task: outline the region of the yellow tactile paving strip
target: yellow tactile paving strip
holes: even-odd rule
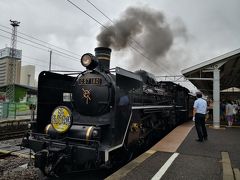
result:
[[[234,176],[231,164],[230,158],[228,152],[221,152],[222,159],[223,173],[223,180],[234,180]]]
[[[164,138],[151,148],[151,149],[156,151],[171,152],[176,152],[176,151],[188,134],[193,127],[194,126],[194,122],[187,122],[177,127],[170,133],[166,136]]]

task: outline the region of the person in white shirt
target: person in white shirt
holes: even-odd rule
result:
[[[206,100],[202,99],[202,94],[201,92],[197,92],[196,94],[197,100],[195,100],[193,107],[193,120],[195,120],[195,126],[197,131],[198,137],[199,138],[195,140],[202,143],[204,138],[204,140],[207,140],[208,136],[205,124],[205,118],[207,110],[207,104]]]

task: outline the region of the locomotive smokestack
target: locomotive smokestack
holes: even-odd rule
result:
[[[96,48],[95,49],[95,55],[97,58],[99,62],[99,66],[100,70],[105,71],[103,70],[108,70],[110,66],[110,59],[111,53],[111,49],[106,47],[98,47]]]

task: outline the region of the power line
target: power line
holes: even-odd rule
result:
[[[31,63],[28,65],[35,65],[37,67],[41,66],[44,70],[47,70],[48,68],[47,66],[49,65],[43,66],[43,64],[41,64],[25,60],[25,59],[20,60],[23,62]],[[29,59],[32,59],[38,61],[46,63],[48,63],[47,61],[40,59],[31,57],[24,55],[21,56]],[[64,69],[68,68],[66,69],[71,69],[73,71],[78,71],[80,70],[76,70],[72,68],[65,66],[63,66],[53,63],[54,66],[57,66],[62,68]],[[11,38],[1,35],[0,36],[8,39],[12,39]],[[17,42],[25,44],[27,45],[31,45],[29,44],[27,44],[20,41]],[[62,56],[61,54],[57,54],[57,55]],[[47,50],[43,49],[41,49],[45,51]],[[38,47],[35,48],[39,49]],[[34,45],[33,47],[35,47]],[[71,60],[70,58],[69,60]],[[72,61],[74,61],[73,59]]]
[[[30,63],[27,65],[34,65],[36,67],[40,67],[38,66],[42,67],[43,70],[48,70],[48,63],[45,67],[45,65],[34,62],[34,63],[30,61],[23,59],[22,58],[22,62],[25,63],[25,62]],[[52,65],[66,69],[66,67],[64,66],[59,65],[55,64]],[[25,56],[23,56],[23,57],[31,59],[35,59],[36,58],[32,58]],[[73,69],[72,69],[72,71],[77,71]],[[71,69],[70,67],[69,69]]]
[[[47,63],[48,63],[48,62],[42,59],[40,59],[28,56],[24,55],[22,55],[23,57],[28,58],[33,60],[42,62]]]
[[[30,44],[25,43],[20,41],[17,42],[20,43],[36,48],[37,49],[39,49],[45,51],[45,52],[49,50],[47,50],[39,47],[34,46]],[[24,57],[35,60],[47,63],[49,62],[42,60],[35,58],[23,55],[22,56]],[[67,59],[73,61],[77,62],[76,61],[76,60],[69,59],[70,58],[61,54],[55,53],[54,51],[54,54],[58,55],[65,58],[69,58]],[[59,65],[55,64],[53,64],[53,65],[64,68],[72,69],[73,71],[77,71],[76,70],[69,67]],[[7,39],[11,39],[11,38],[4,36],[0,34],[0,36],[5,38]],[[39,64],[37,64],[35,65],[41,66],[45,68],[46,67]],[[22,60],[23,62],[26,60]],[[33,62],[32,64],[34,65]]]
[[[39,66],[44,68],[43,69],[43,70],[47,70],[49,68],[41,64],[31,62],[24,59],[24,60],[21,61],[24,63],[26,62],[30,64],[27,65],[34,65],[35,67],[39,67]],[[37,65],[37,66],[36,66],[36,65]]]
[[[104,13],[91,2],[92,1],[86,0],[89,4],[90,4],[96,9],[105,17],[111,22],[114,24],[114,22]]]
[[[68,60],[76,62],[80,62],[80,58],[76,60],[77,59],[70,58],[70,60],[68,56],[65,56],[54,51],[53,52],[53,53],[59,56],[66,58],[68,58]]]
[[[103,27],[107,29],[109,28],[103,24],[96,19],[85,11],[71,1],[70,0],[66,0],[74,6],[85,14],[99,24]]]
[[[37,49],[39,49],[46,52],[49,52],[49,50],[47,47],[46,49],[39,47],[35,46],[31,44],[26,43],[18,40],[19,43],[27,45]],[[79,62],[79,59],[74,58],[67,56],[64,55],[56,52],[54,50],[54,54],[56,54],[62,57],[67,58],[69,59],[67,60],[76,61],[74,62]],[[0,35],[0,36],[8,39],[12,39],[8,37],[3,35]]]
[[[32,63],[31,61],[23,60],[22,61],[24,64],[25,62],[30,63],[27,65],[33,65],[37,68],[42,67],[41,69],[45,71],[48,71],[48,65],[45,66],[37,63]],[[67,68],[59,65],[53,65],[55,66],[66,69]],[[74,72],[79,70],[77,70],[71,69],[73,70],[68,72]],[[51,70],[54,71],[56,70]]]
[[[41,42],[49,45],[57,48],[65,51],[78,56],[80,57],[82,55],[80,55],[68,50],[55,45],[44,41],[34,37],[32,35],[28,35],[24,33],[20,32],[18,32],[18,33],[30,38],[34,39]],[[5,28],[10,29],[10,28],[6,26],[0,25],[0,26]]]
[[[33,48],[39,49],[45,51],[49,51],[46,49],[35,46],[31,44],[26,43],[18,40],[18,43],[24,44],[30,46],[35,47]],[[8,37],[3,35],[0,35],[0,36],[5,38],[8,39],[12,39]]]
[[[101,10],[93,4],[90,0],[85,0],[90,4],[98,11],[105,17],[113,24],[115,23],[110,19],[112,18],[110,18]],[[150,59],[142,52],[136,48],[130,45],[132,44],[128,43],[131,48],[132,48],[145,58],[150,61],[154,64],[156,64],[152,62],[151,59]],[[138,45],[142,50],[146,52],[146,51],[142,45],[133,38],[130,37],[130,39]],[[168,70],[167,72],[169,73]],[[162,66],[164,66],[163,64]]]
[[[47,63],[48,65],[48,61],[45,61],[45,60],[32,57],[24,55],[22,55],[23,57],[37,61]],[[52,63],[52,65],[64,68],[71,69],[72,70],[76,70],[74,69],[66,66],[62,66],[58,64]]]
[[[42,67],[43,70],[48,71],[48,65],[44,66],[44,65],[38,63],[34,63],[30,61],[28,61],[24,59],[23,61],[22,59],[22,62],[26,63],[24,62],[30,63],[27,65],[33,65],[38,68],[39,66]],[[64,66],[62,66],[54,64],[53,65],[61,68],[66,69],[66,67]],[[70,72],[77,71],[79,70],[75,70],[71,68],[69,68],[69,69],[73,70]],[[68,69],[68,66],[67,68]]]
[[[114,23],[111,18],[110,18],[101,10],[93,4],[90,0],[85,0],[90,4],[98,11],[106,18],[113,24],[114,24]],[[144,49],[141,44],[134,39],[135,38],[129,38],[136,43],[140,48],[144,50]]]
[[[78,58],[63,52],[56,49],[51,48],[48,46],[41,44],[37,42],[35,42],[29,39],[25,38],[21,36],[19,36],[17,37],[30,42],[38,45],[44,47],[48,49],[51,49],[59,53],[70,57],[76,59],[80,59]],[[1,31],[2,31],[6,33],[11,34],[11,33],[5,30],[1,29],[0,30]]]

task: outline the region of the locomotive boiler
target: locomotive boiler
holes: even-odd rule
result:
[[[151,141],[154,133],[170,129],[187,120],[189,109],[188,98],[189,98],[187,89],[172,82],[157,82],[152,74],[142,70],[131,72],[118,67],[109,70],[111,49],[102,47],[95,48],[95,56],[89,53],[83,55],[80,62],[87,69],[73,77],[72,74],[62,74],[45,71],[40,73],[38,81],[38,93],[37,116],[36,121],[31,124],[31,127],[27,135],[23,140],[23,145],[32,149],[35,153],[35,166],[39,168],[47,175],[54,175],[72,171],[111,167],[116,163],[123,160],[127,160],[136,149],[141,148]]]

